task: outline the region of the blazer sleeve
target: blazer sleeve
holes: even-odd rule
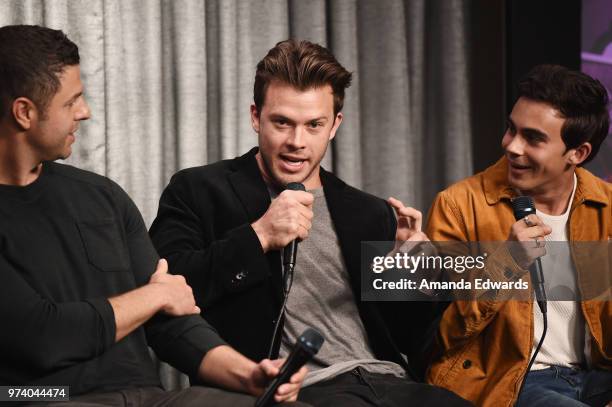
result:
[[[407,355],[413,373],[419,379],[423,378],[428,355],[426,353],[438,327],[439,318],[447,304],[436,301],[423,293],[421,301],[408,301],[395,301],[379,302],[378,307],[382,312],[388,328],[401,352]],[[392,249],[395,241],[397,222],[395,212],[389,204],[385,202],[386,212],[386,238],[389,243],[387,252]]]
[[[223,206],[217,202],[225,191],[216,191],[215,195],[205,190],[197,190],[183,172],[178,172],[172,179],[160,198],[158,214],[150,230],[151,238],[160,255],[168,260],[171,273],[182,274],[193,288],[198,304],[203,310],[222,300],[229,294],[247,290],[267,279],[270,274],[269,265],[258,238],[250,223],[246,222],[224,231],[218,231],[216,217],[230,215],[232,208]]]

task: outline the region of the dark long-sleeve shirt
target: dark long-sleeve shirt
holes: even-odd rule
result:
[[[154,271],[158,257],[149,239],[144,223],[136,206],[119,186],[106,178],[68,166],[55,163],[44,163],[42,173],[36,181],[25,187],[0,185],[0,385],[68,385],[73,395],[89,392],[141,386],[159,386],[156,370],[148,354],[147,343],[153,348],[159,357],[191,376],[195,376],[204,354],[210,349],[223,343],[214,329],[198,316],[174,318],[159,314],[119,342],[115,343],[116,330],[114,313],[108,299],[146,284]]]

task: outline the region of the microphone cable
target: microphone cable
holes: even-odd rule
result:
[[[271,359],[275,345],[280,339],[280,334],[279,329],[286,310],[286,305],[293,281],[294,269],[296,261],[298,240],[298,237],[285,247],[282,252],[283,286],[284,297],[282,305],[276,321],[270,346],[268,353],[268,358]],[[301,183],[295,182],[291,182],[286,185],[286,190],[299,191],[305,191],[305,186]]]
[[[526,372],[522,380],[521,385],[519,389],[518,396],[520,397],[521,392],[523,388],[527,377],[545,339],[547,331],[548,321],[547,317],[546,294],[543,288],[539,291],[540,295],[544,298],[537,299],[536,295],[536,301],[540,309],[542,314],[543,324],[543,329],[542,334],[534,352],[530,359]],[[540,261],[537,258],[536,261]]]
[[[543,319],[543,332],[534,352],[530,359],[526,372],[521,382],[517,398],[519,398],[524,386],[526,379],[546,337],[548,321],[547,320],[547,303],[546,293],[544,287],[544,279],[540,260],[538,257],[529,269],[532,282],[534,285],[535,295],[535,299],[541,311]],[[520,220],[525,218],[531,214],[535,214],[536,210],[533,199],[528,196],[520,196],[512,199],[512,206],[514,215],[516,220]]]
[[[278,339],[279,340],[278,336],[281,321],[284,316],[286,308],[286,305],[293,282],[294,268],[295,264],[289,263],[285,269],[284,271],[283,278],[284,285],[283,289],[284,293],[284,297],[282,305],[276,321],[268,354],[268,359],[272,359],[273,350]]]
[[[546,336],[547,330],[547,313],[545,309],[542,315],[543,317],[543,331],[541,337],[537,346],[532,356],[528,365],[527,370],[522,380],[521,385],[518,392],[517,401],[520,396],[524,386],[527,377],[535,360],[535,359],[538,354]]]

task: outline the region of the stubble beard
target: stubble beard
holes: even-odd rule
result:
[[[299,180],[287,181],[281,179],[277,177],[272,168],[270,161],[266,155],[262,153],[260,148],[259,152],[262,159],[263,166],[267,176],[268,181],[272,183],[276,187],[284,190],[286,186],[289,182],[296,182],[303,183],[310,178],[313,173],[318,170],[323,157],[314,165],[310,169],[310,170],[303,178]]]

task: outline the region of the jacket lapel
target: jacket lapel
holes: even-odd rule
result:
[[[254,148],[242,156],[235,159],[232,164],[234,170],[228,177],[229,182],[247,214],[248,221],[251,223],[260,218],[266,211],[270,205],[271,199],[266,185],[261,175],[255,158],[258,148]],[[266,254],[270,269],[272,282],[277,299],[282,301],[282,273],[280,255],[280,251],[271,251]]]
[[[228,177],[231,185],[247,213],[249,222],[253,222],[261,217],[269,207],[271,200],[265,183],[260,173],[255,157],[258,148],[254,148],[244,155],[235,159],[233,163],[233,171]]]
[[[360,257],[360,243],[368,233],[359,222],[360,211],[364,208],[354,207],[357,203],[353,201],[347,191],[346,184],[337,177],[321,168],[320,173],[326,200],[332,221],[338,238],[341,251],[350,279],[353,291],[356,299],[360,299],[360,285],[361,279],[359,263]]]

